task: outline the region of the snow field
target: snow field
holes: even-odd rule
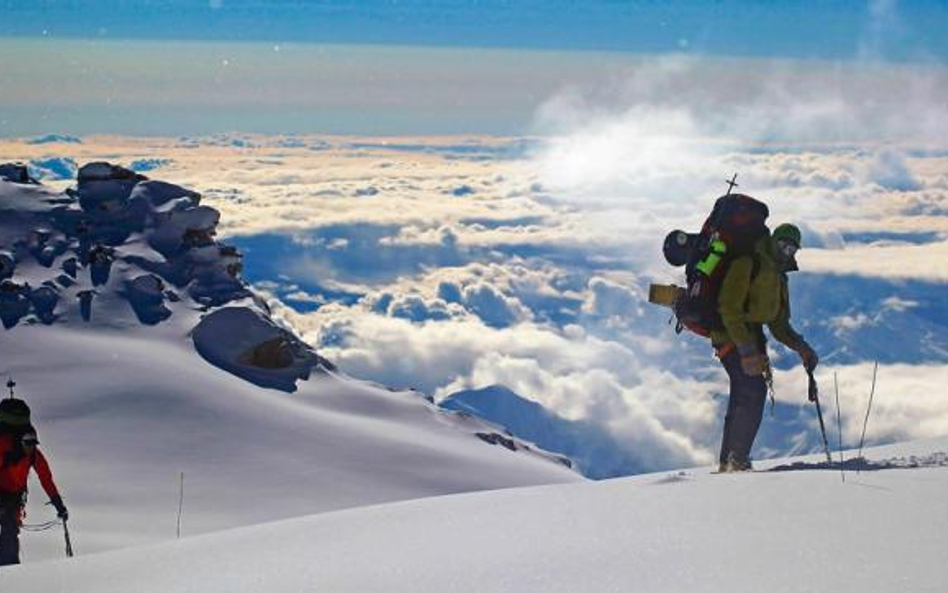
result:
[[[222,532],[172,542],[20,567],[0,573],[0,585],[14,590],[71,591],[249,591],[750,591],[944,591],[948,570],[944,560],[948,470],[941,466],[851,473],[843,484],[837,471],[792,471],[713,476],[707,468],[582,484],[534,487],[437,497],[334,512]],[[948,439],[922,443],[918,451],[946,451]],[[900,448],[867,451],[870,459]]]

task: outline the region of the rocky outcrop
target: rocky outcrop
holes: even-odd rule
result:
[[[0,319],[7,330],[21,323],[55,324],[58,320],[121,325],[128,322],[109,318],[117,311],[113,305],[97,314],[96,308],[121,298],[129,305],[124,315],[147,327],[162,324],[181,311],[193,318],[195,310],[206,313],[191,332],[197,350],[208,362],[257,384],[292,391],[297,380],[307,378],[314,369],[329,369],[333,366],[290,332],[271,320],[267,306],[253,296],[241,276],[243,266],[241,253],[216,239],[220,212],[202,204],[200,194],[172,184],[153,180],[126,168],[102,161],[79,167],[76,187],[59,194],[29,180],[26,168],[17,164],[1,166],[5,180],[0,183]],[[13,183],[36,185],[34,189],[3,187]],[[39,285],[35,290],[26,279]]]
[[[200,205],[200,194],[172,184],[153,180],[123,167],[104,162],[95,162],[78,168],[77,187],[62,194],[42,193],[42,203],[24,203],[22,191],[10,196],[18,199],[0,203],[0,209],[11,213],[9,231],[0,235],[0,279],[15,279],[18,267],[35,265],[59,271],[51,277],[42,298],[34,299],[45,307],[53,300],[47,292],[53,291],[56,303],[61,302],[62,290],[71,289],[77,298],[81,291],[108,289],[117,291],[126,296],[132,309],[142,323],[156,324],[169,317],[172,312],[145,295],[155,280],[184,291],[199,305],[213,307],[252,296],[241,278],[242,258],[235,248],[220,244],[215,237],[220,215],[215,209]],[[5,318],[12,324],[37,311],[30,308],[23,314],[23,302],[8,295]],[[138,234],[161,258],[145,257],[125,247]],[[13,182],[22,183],[28,173],[24,165],[8,164],[0,167]],[[91,298],[82,297],[82,319],[90,319]],[[45,309],[36,319],[45,322],[57,316]],[[116,265],[127,271],[121,278],[113,278]],[[134,275],[135,267],[144,273]]]

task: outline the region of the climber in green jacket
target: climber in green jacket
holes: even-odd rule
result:
[[[725,329],[711,332],[712,344],[730,379],[730,392],[718,468],[723,472],[751,470],[750,453],[762,418],[770,375],[770,368],[763,328],[765,324],[774,338],[798,353],[805,367],[812,372],[818,363],[818,355],[790,323],[790,303],[787,273],[798,270],[795,255],[801,244],[801,231],[793,224],[781,224],[771,234],[758,240],[753,253],[733,260],[722,282],[718,298],[718,309]]]

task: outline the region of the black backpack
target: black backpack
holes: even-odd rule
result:
[[[24,400],[13,397],[9,397],[4,399],[0,400],[0,431],[16,433],[21,432],[25,432],[31,429],[31,412],[29,406]]]
[[[0,401],[0,434],[10,434],[16,444],[27,432],[36,432],[31,423],[29,406],[22,400],[11,396]],[[22,447],[14,446],[0,459],[0,467],[19,461],[24,453]]]
[[[698,234],[689,234],[682,231],[674,231],[666,237],[663,251],[668,262],[676,266],[685,266],[687,284],[674,303],[674,309],[677,319],[676,332],[685,329],[706,337],[713,331],[723,329],[717,303],[722,282],[732,261],[740,256],[751,255],[755,257],[752,277],[756,275],[760,266],[753,249],[759,239],[770,234],[765,223],[770,209],[763,203],[745,194],[728,194],[718,199]]]

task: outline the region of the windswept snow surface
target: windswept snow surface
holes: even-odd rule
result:
[[[526,488],[425,499],[323,514],[143,547],[0,570],[0,584],[5,590],[118,592],[355,591],[538,591],[669,591],[786,592],[945,591],[948,569],[944,561],[948,519],[948,438],[886,447],[867,451],[867,471],[848,473],[843,483],[840,472],[822,468],[817,457],[772,462],[797,470],[714,475],[707,468],[590,483]]]

